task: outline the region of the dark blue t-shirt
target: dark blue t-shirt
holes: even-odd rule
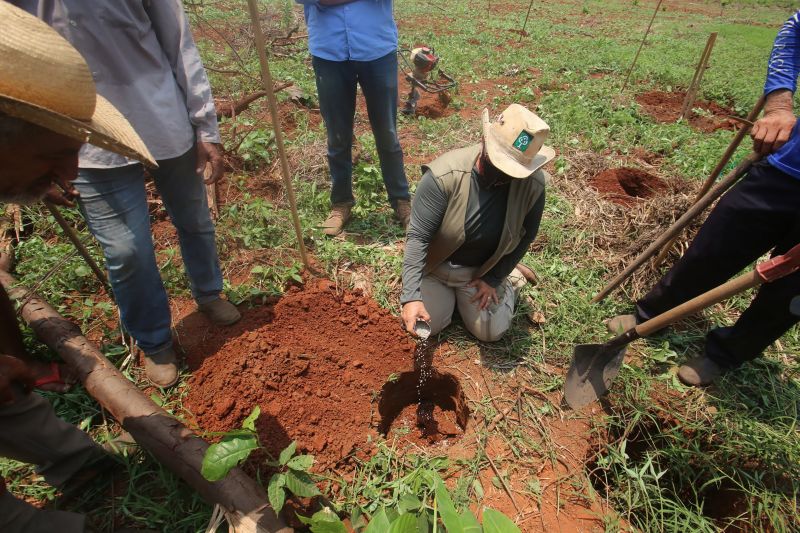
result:
[[[786,22],[777,35],[769,62],[764,94],[768,94],[779,89],[788,89],[795,93],[797,79],[800,72],[800,11],[798,11]],[[800,129],[800,121],[798,121],[788,142],[767,158],[770,164],[782,171],[800,180]]]

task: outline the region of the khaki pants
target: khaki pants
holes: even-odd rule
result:
[[[0,456],[38,465],[37,472],[43,476],[49,484],[59,487],[86,465],[104,455],[103,451],[86,433],[58,418],[49,402],[35,393],[25,394],[17,389],[15,402],[0,406]],[[5,489],[0,478],[0,531],[7,533],[43,533],[48,532],[71,533],[84,531],[84,515],[61,511],[40,510],[16,498]]]
[[[466,328],[481,341],[490,342],[499,340],[510,326],[513,317],[516,298],[520,288],[526,283],[521,273],[516,269],[496,288],[499,302],[483,310],[479,310],[476,302],[469,302],[478,289],[465,286],[472,281],[477,268],[458,266],[445,262],[423,278],[421,288],[422,301],[431,317],[432,334],[436,334],[449,325],[456,305]]]

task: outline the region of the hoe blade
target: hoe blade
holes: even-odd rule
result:
[[[573,360],[567,375],[565,385],[565,398],[569,406],[574,409],[578,409],[596,400],[606,393],[612,381],[616,378],[625,355],[626,347],[610,347],[605,344],[582,344],[574,347]]]

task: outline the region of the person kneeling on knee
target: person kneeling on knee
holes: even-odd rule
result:
[[[544,144],[549,132],[548,124],[520,104],[512,104],[494,121],[490,123],[488,109],[483,111],[483,138],[482,143],[448,152],[423,168],[424,175],[417,188],[406,243],[402,276],[403,286],[401,298],[403,324],[412,333],[417,320],[429,320],[432,334],[437,333],[449,325],[456,307],[466,328],[481,341],[498,341],[510,326],[516,299],[525,279],[516,267],[537,234],[544,207],[547,173],[541,168],[555,156],[554,150]]]

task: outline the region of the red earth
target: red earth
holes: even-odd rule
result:
[[[593,177],[590,181],[590,185],[598,191],[604,197],[613,202],[623,205],[631,205],[640,199],[649,198],[657,195],[667,189],[667,184],[660,178],[636,168],[621,167],[605,170]]]
[[[233,327],[223,330],[205,330],[201,318],[190,315],[178,327],[192,375],[185,404],[199,427],[206,431],[226,431],[237,427],[256,405],[262,412],[256,424],[261,441],[269,453],[275,456],[292,441],[297,441],[299,449],[316,455],[314,471],[321,472],[332,469],[350,470],[353,456],[368,457],[377,434],[410,423],[403,417],[404,409],[416,412],[418,402],[412,366],[414,344],[401,329],[398,319],[361,294],[339,290],[333,282],[315,280],[303,288],[291,287],[283,297],[265,307],[243,310],[243,319]],[[459,417],[466,426],[466,416],[457,381],[451,377],[455,383],[448,393],[438,389],[427,406],[433,410],[433,417],[423,429],[412,423],[407,437],[414,442],[431,443],[460,435],[464,430],[452,422]],[[393,385],[401,385],[402,390],[395,392]]]
[[[681,110],[686,93],[682,91],[675,92],[651,91],[636,96],[636,101],[642,108],[643,112],[658,122],[667,123],[677,121]],[[734,114],[733,110],[722,106],[717,103],[696,99],[691,109],[703,109],[704,113],[700,114],[690,111],[688,119],[690,125],[703,132],[711,132],[721,129],[732,130],[736,128],[736,122],[727,117]]]

